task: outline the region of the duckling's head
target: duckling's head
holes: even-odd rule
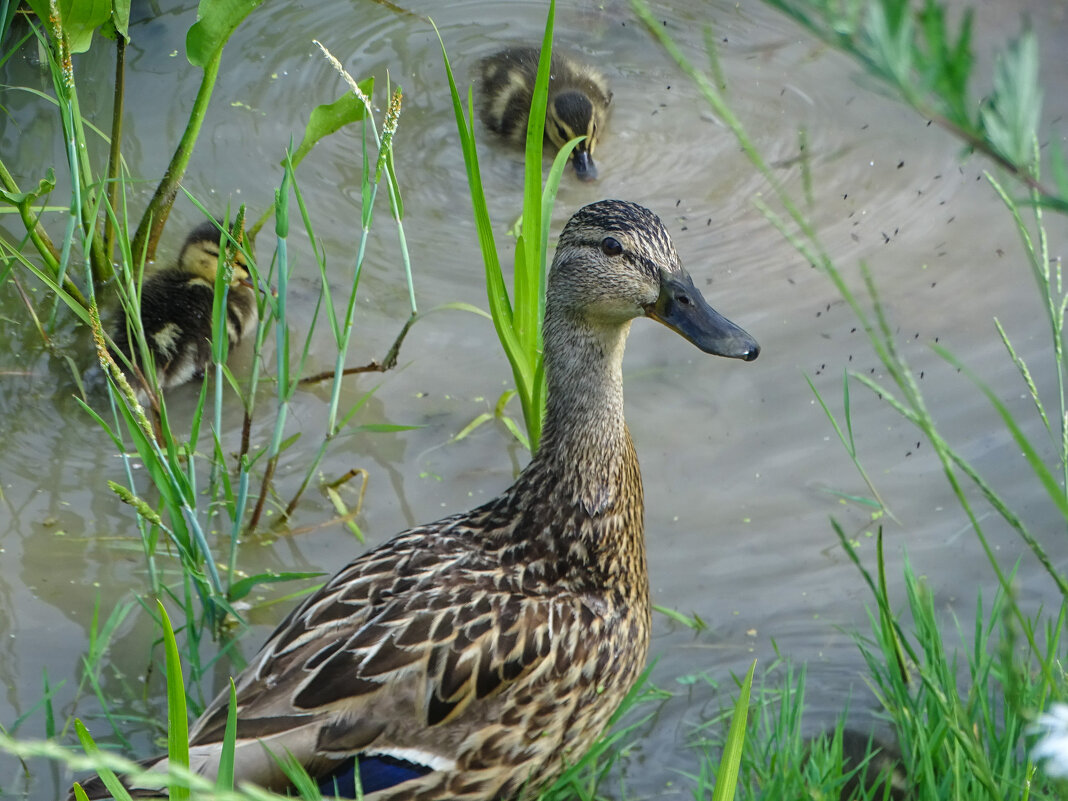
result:
[[[605,200],[585,206],[573,215],[561,234],[547,287],[547,308],[572,319],[579,318],[591,326],[622,327],[634,318],[644,316],[659,321],[708,353],[750,361],[758,357],[760,347],[749,334],[714,310],[703,297],[684,268],[661,220],[649,210],[632,202]]]
[[[184,272],[198,276],[214,284],[219,264],[219,251],[221,235],[220,228],[221,224],[214,221],[206,221],[195,228],[188,236],[182,247],[178,261],[180,269]],[[251,286],[249,273],[243,252],[239,249],[231,248],[229,252],[234,253],[230,265],[233,269],[231,287],[241,284]]]
[[[571,156],[576,175],[582,180],[589,181],[597,178],[597,170],[593,159],[598,133],[603,127],[607,111],[607,103],[596,102],[584,91],[577,89],[569,89],[560,92],[551,97],[546,110],[545,132],[548,138],[558,149],[574,138],[584,136],[574,149]]]

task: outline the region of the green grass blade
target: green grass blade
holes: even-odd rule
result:
[[[540,280],[539,255],[543,216],[541,203],[544,126],[548,93],[555,13],[555,0],[550,0],[526,132],[522,234],[516,244],[516,266],[514,284],[515,327],[525,356],[529,363],[534,359],[539,342],[540,320],[538,299],[543,290]]]
[[[96,769],[99,777],[115,801],[131,801],[131,796],[113,771],[105,765],[97,765]],[[75,719],[75,732],[86,755],[91,757],[100,753],[88,730],[80,720]],[[75,788],[80,789],[76,783]]]
[[[229,701],[227,719],[220,755],[219,767],[215,785],[218,790],[226,791],[234,789],[234,766],[237,722],[236,701],[236,690],[232,677],[229,682]]]
[[[164,641],[168,714],[168,761],[171,766],[178,766],[185,769],[189,769],[189,735],[186,696],[180,658],[173,628],[165,608],[161,602],[157,601],[158,609],[164,632]],[[189,787],[179,783],[168,788],[170,801],[189,801],[192,796]]]
[[[754,659],[740,688],[740,694],[735,705],[734,712],[728,733],[718,771],[712,801],[732,801],[737,790],[739,771],[744,743],[750,696],[756,664]]]

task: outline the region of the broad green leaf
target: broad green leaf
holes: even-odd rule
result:
[[[72,53],[86,52],[90,47],[94,30],[110,20],[112,15],[112,0],[58,0],[60,31],[65,38]],[[36,15],[44,22],[52,36],[58,37],[59,33],[53,29],[48,0],[29,0],[29,5]]]
[[[261,4],[264,0],[201,0],[198,9],[198,21],[192,25],[187,34],[186,41],[187,58],[190,64],[203,68],[211,61],[248,14]]]
[[[332,103],[317,106],[310,114],[302,141],[293,154],[291,160],[294,168],[304,157],[320,140],[348,124],[363,119],[366,109],[360,99],[351,92],[348,92]],[[374,88],[374,77],[362,81],[357,85],[370,98]]]
[[[118,33],[129,41],[129,35],[128,30],[131,4],[131,0],[113,0],[113,6],[112,23]]]

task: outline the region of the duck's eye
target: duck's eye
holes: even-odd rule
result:
[[[681,294],[676,295],[675,300],[678,303],[683,306],[690,306],[691,302],[690,298],[685,294]]]
[[[602,252],[608,256],[617,256],[623,253],[623,246],[619,241],[612,237],[607,237],[602,240],[601,245]]]

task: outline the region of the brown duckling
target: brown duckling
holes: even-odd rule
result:
[[[211,338],[215,280],[220,258],[220,225],[212,220],[195,227],[183,245],[176,265],[153,274],[144,281],[141,298],[141,318],[147,346],[152,355],[160,389],[168,389],[202,376],[212,360]],[[243,254],[237,249],[231,264],[233,273],[227,295],[226,327],[230,348],[234,347],[255,327],[257,320],[257,303]],[[111,332],[116,351],[126,355],[135,366],[142,367],[136,340],[132,342],[125,310],[120,310]]]
[[[588,181],[598,177],[593,155],[599,137],[603,130],[612,96],[605,79],[599,71],[564,55],[552,52],[544,132],[546,141],[558,150],[574,137],[583,136],[587,138],[577,144],[570,158],[578,178]],[[512,47],[482,59],[479,71],[480,112],[483,123],[491,131],[520,146],[525,142],[528,121],[540,54],[539,49],[530,47]]]

